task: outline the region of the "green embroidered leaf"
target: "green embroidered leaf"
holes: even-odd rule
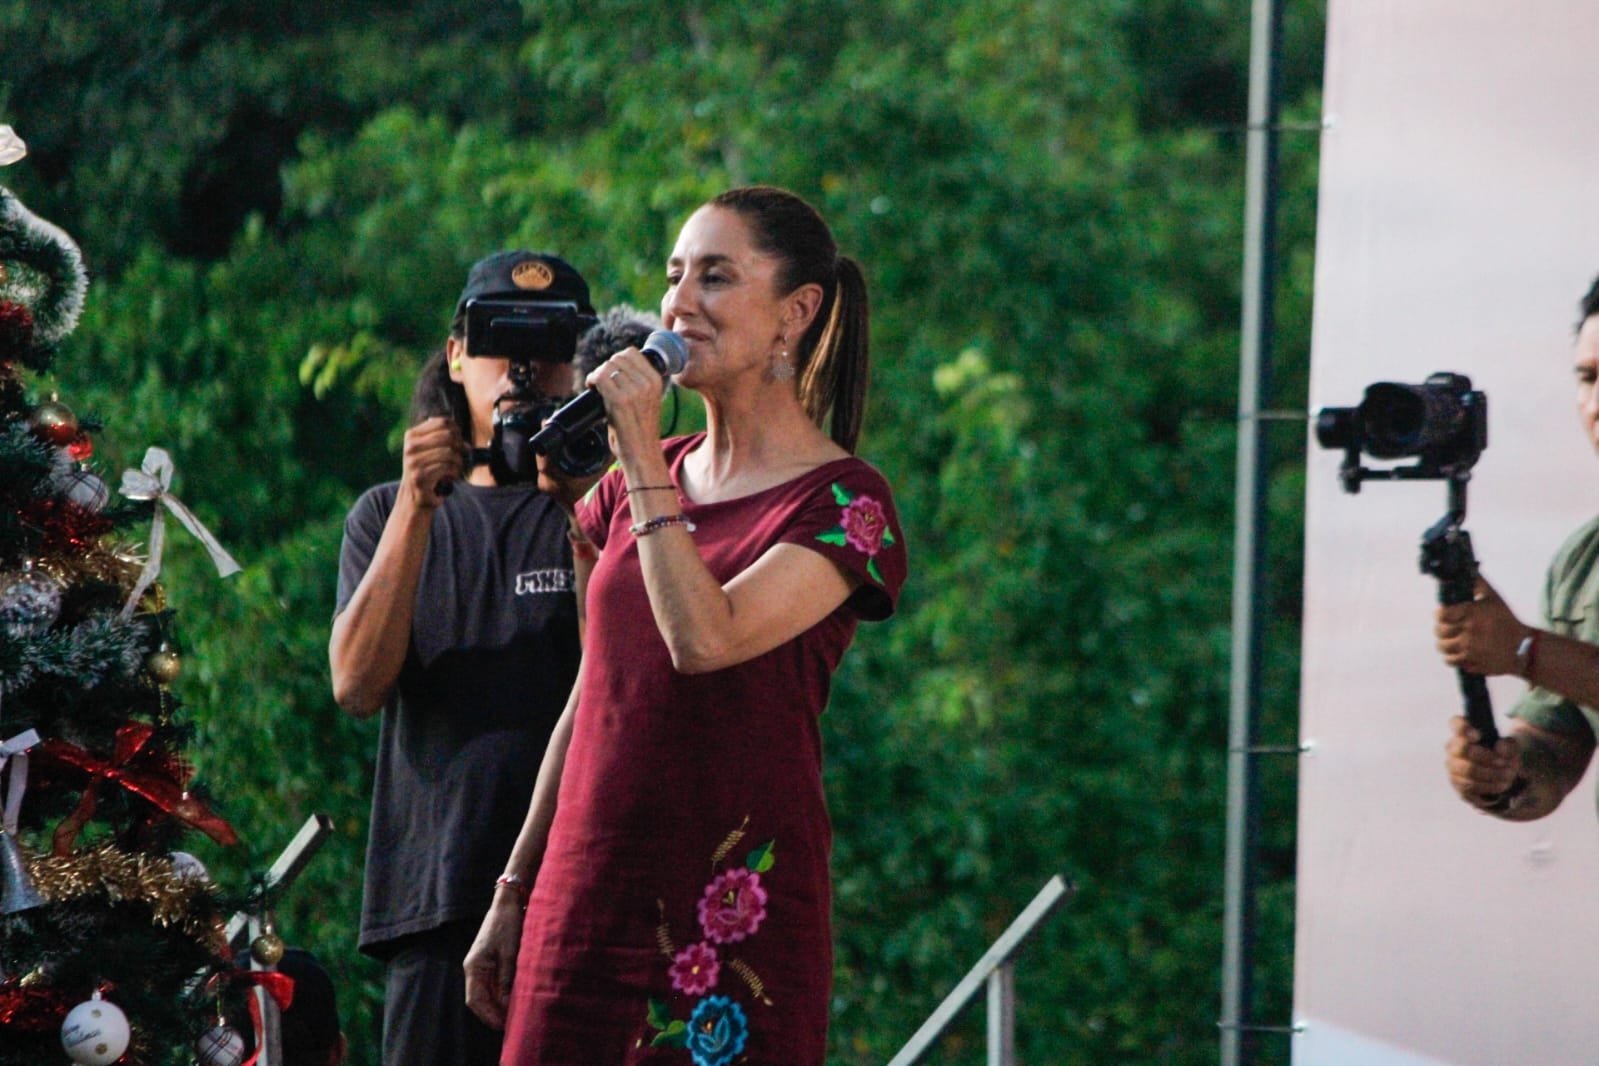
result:
[[[885,527],[881,543],[883,547],[893,546],[896,542],[891,530]]]
[[[750,853],[746,861],[747,868],[753,873],[765,873],[775,865],[774,846],[776,840],[765,843]]]
[[[884,580],[877,567],[875,558],[870,558],[867,565],[867,570],[870,576],[876,580],[879,584],[883,584]]]
[[[651,1042],[651,1047],[686,1048],[688,1041],[688,1031],[687,1024],[681,1020],[673,1020],[663,1031],[655,1036]]]
[[[826,532],[819,534],[816,539],[828,543],[842,546],[847,543],[846,535],[842,527],[837,527]]]
[[[842,505],[848,505],[851,501],[853,497],[849,494],[837,483],[832,483],[831,488],[836,502]]]
[[[654,1029],[667,1030],[672,1023],[667,1005],[663,1002],[652,998],[648,1003],[648,1022]]]

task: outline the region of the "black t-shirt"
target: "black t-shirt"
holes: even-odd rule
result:
[[[421,572],[409,649],[396,686],[383,709],[376,767],[359,944],[364,952],[382,956],[388,941],[457,920],[480,921],[525,816],[542,756],[575,677],[580,651],[567,518],[551,499],[530,486],[481,487],[460,482],[435,512]],[[335,614],[344,609],[367,568],[397,496],[397,482],[366,491],[346,518]]]

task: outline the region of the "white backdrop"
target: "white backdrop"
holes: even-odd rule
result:
[[[1354,405],[1373,380],[1418,382],[1435,370],[1466,372],[1489,397],[1489,447],[1475,470],[1467,522],[1484,572],[1525,620],[1535,620],[1544,564],[1569,531],[1599,509],[1599,462],[1576,426],[1570,359],[1575,303],[1599,269],[1599,2],[1590,0],[1330,0],[1310,402],[1312,407]],[[1302,760],[1294,1040],[1295,1066],[1568,1066],[1599,1064],[1599,834],[1592,774],[1553,817],[1526,825],[1506,825],[1466,808],[1446,785],[1441,765],[1447,719],[1461,709],[1456,677],[1432,651],[1431,618],[1438,586],[1416,568],[1419,536],[1446,508],[1440,482],[1368,483],[1356,497],[1340,492],[1337,456],[1310,439],[1301,739],[1312,747]],[[1491,686],[1500,720],[1522,686],[1497,678]]]

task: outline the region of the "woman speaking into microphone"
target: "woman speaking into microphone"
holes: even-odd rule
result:
[[[829,864],[831,830],[823,794],[820,722],[831,680],[859,621],[888,618],[906,573],[905,547],[888,485],[872,466],[854,456],[868,377],[867,298],[860,267],[838,251],[827,225],[807,202],[779,188],[751,187],[728,191],[696,210],[682,228],[667,266],[662,322],[686,341],[689,358],[676,380],[704,397],[704,433],[660,440],[661,375],[636,348],[618,353],[587,378],[604,398],[617,465],[577,509],[576,524],[595,558],[588,593],[588,628],[581,672],[538,775],[530,810],[466,966],[468,1003],[486,1022],[507,1027],[503,1065],[662,1063],[818,1066],[824,1062],[832,965]]]

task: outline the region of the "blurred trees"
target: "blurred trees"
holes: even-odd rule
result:
[[[63,397],[115,427],[101,446],[110,474],[159,443],[177,460],[177,490],[248,568],[228,586],[212,587],[193,548],[170,545],[167,582],[186,625],[183,695],[201,722],[200,771],[258,853],[204,855],[221,871],[261,869],[312,810],[332,813],[340,830],[279,916],[286,933],[338,962],[357,1063],[375,1061],[376,967],[353,956],[374,727],[342,718],[327,691],[325,646],[342,514],[361,487],[397,474],[395,446],[414,369],[443,332],[467,265],[492,249],[520,245],[559,251],[585,271],[600,302],[655,306],[674,229],[704,197],[735,183],[768,180],[817,203],[873,284],[875,381],[862,451],[894,481],[912,552],[912,579],[895,622],[863,629],[828,712],[839,948],[833,1061],[884,1062],[1051,873],[1067,872],[1081,891],[1020,962],[1021,1055],[1052,1064],[1213,1062],[1218,995],[1247,5],[1240,0],[1100,0],[1077,4],[920,0],[649,3],[305,3],[0,0],[0,116],[30,142],[31,156],[0,175],[33,208],[75,234],[97,272],[84,324],[57,363]],[[1266,732],[1287,741],[1296,727],[1301,427],[1284,430],[1273,478]],[[1285,137],[1280,369],[1272,405],[1303,407],[1314,211],[1315,137]],[[1286,1020],[1291,988],[1294,774],[1286,766],[1268,773],[1260,1017]],[[1290,4],[1283,71],[1292,115],[1316,121],[1322,5]],[[981,1062],[980,1007],[932,1061]]]

